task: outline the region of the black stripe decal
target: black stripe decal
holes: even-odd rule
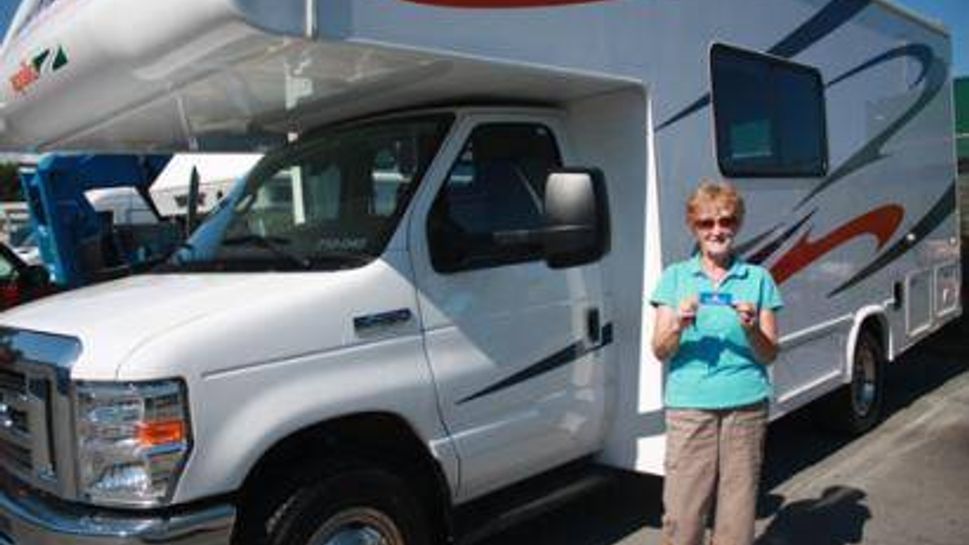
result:
[[[785,58],[790,58],[805,50],[844,24],[870,5],[871,0],[834,0],[789,35],[768,50],[770,54]]]
[[[900,131],[932,101],[943,88],[947,79],[948,69],[944,62],[937,58],[929,46],[922,44],[912,44],[891,50],[868,61],[832,81],[829,85],[833,85],[858,72],[899,57],[910,57],[916,59],[923,67],[918,80],[926,79],[926,85],[916,102],[889,126],[850,157],[824,180],[814,188],[795,206],[795,210],[801,207],[813,197],[833,184],[868,165],[886,157],[881,150],[888,140]]]
[[[542,360],[488,387],[458,401],[459,405],[513,386],[545,373],[555,370],[612,343],[613,337],[613,329],[612,324],[608,323],[601,328],[600,335],[601,342],[590,346],[585,341],[578,341]]]
[[[916,243],[929,234],[945,220],[955,212],[956,194],[956,186],[955,181],[922,219],[918,221],[910,233],[914,235]],[[887,249],[874,261],[856,274],[843,284],[828,294],[829,298],[835,296],[869,277],[882,269],[909,251],[914,245],[904,237]]]
[[[817,209],[815,209],[775,239],[761,248],[754,254],[746,259],[753,264],[759,265],[768,259],[787,241],[813,216]]]
[[[913,89],[924,80],[932,63],[934,56],[930,48],[924,45],[909,44],[898,48],[893,49],[879,55],[835,78],[826,84],[826,88],[830,88],[855,75],[863,71],[882,63],[893,59],[905,57],[913,57],[918,59],[922,69],[918,77],[908,88]]]
[[[667,127],[709,106],[711,102],[711,95],[708,93],[685,108],[657,127],[656,132],[661,131]]]
[[[783,224],[777,224],[769,229],[735,246],[735,252],[741,255],[745,254],[751,250],[777,231],[781,226]]]
[[[834,0],[827,5],[811,18],[768,50],[768,53],[779,57],[790,58],[803,51],[835,30],[851,19],[870,4],[871,0]],[[711,101],[711,95],[707,93],[686,107],[658,126],[656,130],[659,131],[709,106]]]

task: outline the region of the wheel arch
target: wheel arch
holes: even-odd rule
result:
[[[342,460],[356,464],[375,466],[393,472],[405,481],[414,494],[418,496],[426,507],[429,522],[448,536],[453,534],[451,511],[452,488],[440,463],[406,420],[399,415],[387,412],[362,412],[333,418],[296,431],[282,438],[262,453],[249,470],[236,496],[243,525],[246,520],[246,512],[261,501],[267,487],[303,482],[325,475],[328,463],[334,460]],[[324,466],[314,466],[315,462],[323,462]]]
[[[874,305],[864,307],[857,312],[848,335],[845,351],[845,383],[852,381],[854,355],[857,346],[858,340],[863,333],[868,332],[872,334],[879,343],[884,361],[891,361],[893,353],[893,342],[891,328],[884,308]]]

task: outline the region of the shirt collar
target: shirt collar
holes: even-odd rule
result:
[[[748,274],[749,265],[740,258],[734,255],[732,263],[723,279],[731,278],[744,279]],[[705,272],[702,268],[700,254],[696,253],[688,263],[689,271],[693,276],[706,276]]]

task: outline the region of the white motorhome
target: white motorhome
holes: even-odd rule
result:
[[[425,544],[455,535],[452,521],[494,491],[579,460],[661,474],[663,453],[662,365],[648,350],[652,315],[646,301],[663,266],[691,254],[692,242],[682,223],[685,196],[701,178],[728,177],[744,192],[749,206],[741,253],[771,270],[788,303],[780,318],[783,351],[773,368],[775,418],[830,393],[829,417],[858,432],[876,424],[883,390],[882,366],[960,313],[949,37],[944,29],[883,0],[520,0],[493,2],[470,0],[176,0],[152,1],[24,1],[1,55],[0,147],[12,150],[258,150],[268,139],[300,136],[262,159],[171,262],[169,269],[48,298],[0,316],[0,466],[0,543],[225,543],[232,542]]]

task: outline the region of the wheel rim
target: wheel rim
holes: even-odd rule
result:
[[[388,516],[377,510],[370,508],[359,507],[344,510],[337,513],[315,532],[306,545],[403,545],[404,541],[396,525]]]
[[[868,346],[860,346],[856,355],[854,365],[852,383],[852,401],[854,410],[859,416],[864,417],[870,413],[876,397],[876,357]]]

